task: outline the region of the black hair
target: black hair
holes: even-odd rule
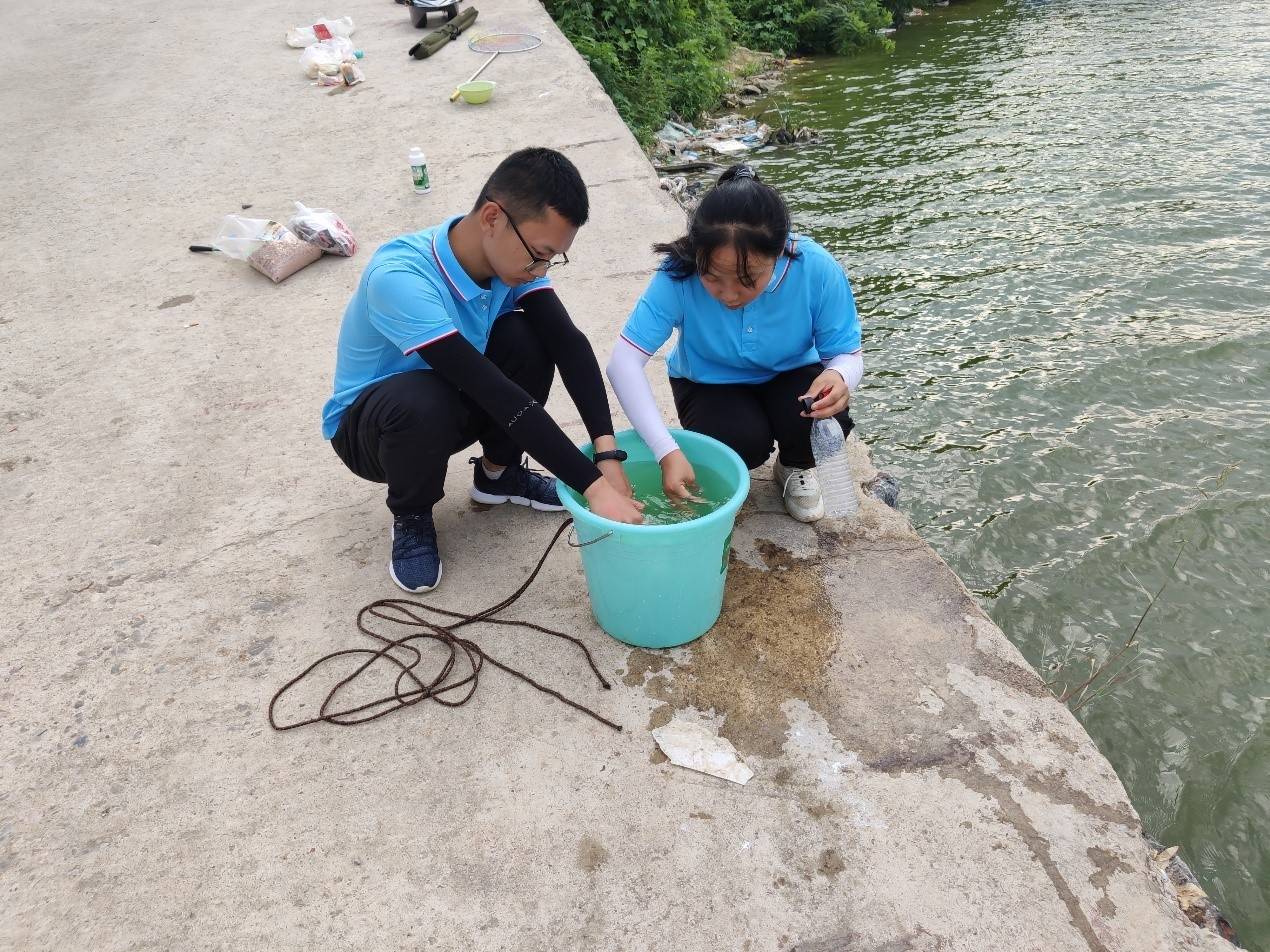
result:
[[[730,245],[736,249],[739,278],[746,286],[753,287],[754,280],[749,271],[750,253],[777,259],[785,249],[791,226],[790,214],[784,200],[774,188],[762,182],[749,165],[733,165],[722,173],[716,183],[705,195],[691,217],[687,234],[673,242],[655,244],[652,250],[664,256],[662,268],[679,280],[707,272],[714,250]]]
[[[576,227],[584,226],[589,216],[589,203],[586,187],[576,166],[566,157],[557,151],[547,148],[534,147],[518,150],[501,161],[484,185],[473,208],[477,210],[489,201],[497,201],[518,221],[529,221],[540,217],[550,207]]]

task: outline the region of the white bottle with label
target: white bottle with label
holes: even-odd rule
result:
[[[419,194],[428,194],[431,190],[430,177],[425,155],[419,147],[411,147],[408,158],[415,192]]]

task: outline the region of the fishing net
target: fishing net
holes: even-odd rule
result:
[[[475,37],[469,41],[469,49],[481,53],[505,53],[529,51],[541,45],[541,37],[526,33],[489,33]]]

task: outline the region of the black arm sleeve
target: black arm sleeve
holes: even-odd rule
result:
[[[589,340],[573,322],[553,289],[546,288],[526,294],[516,305],[525,313],[529,324],[560,372],[561,378],[581,417],[591,439],[613,433],[612,417],[600,369]]]
[[[550,417],[542,406],[459,334],[453,334],[421,348],[418,353],[437,373],[468,396],[538,462],[580,494],[601,475],[595,463],[582,454]]]

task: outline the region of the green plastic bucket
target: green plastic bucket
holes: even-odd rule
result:
[[[721,612],[731,537],[736,514],[749,491],[749,474],[742,460],[733,450],[711,437],[684,430],[671,431],[690,462],[711,468],[729,482],[732,494],[720,508],[698,519],[674,525],[624,525],[593,514],[579,495],[558,481],[559,497],[573,517],[595,620],[609,635],[630,645],[649,648],[667,648],[693,641],[710,630]],[[654,462],[653,454],[632,429],[616,435],[617,444],[633,462]]]

